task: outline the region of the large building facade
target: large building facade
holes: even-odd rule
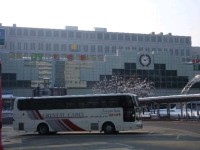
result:
[[[55,88],[62,88],[67,89],[67,94],[83,94],[92,93],[91,89],[94,83],[101,80],[106,77],[108,78],[113,75],[117,75],[126,77],[137,76],[143,79],[147,79],[154,82],[156,88],[155,95],[160,95],[179,94],[183,88],[195,75],[199,74],[200,67],[198,66],[199,47],[191,47],[191,36],[177,36],[170,34],[165,34],[161,33],[157,34],[153,32],[149,34],[128,33],[108,32],[106,28],[96,28],[92,31],[88,31],[78,30],[78,27],[68,26],[64,29],[52,29],[40,28],[18,27],[14,24],[13,26],[4,26],[0,23],[0,29],[5,31],[5,40],[0,47],[0,58],[2,62],[2,77],[3,93],[13,94],[17,96],[32,96],[35,88],[40,87],[44,89],[48,87]],[[191,92],[198,92],[199,83],[195,85]]]

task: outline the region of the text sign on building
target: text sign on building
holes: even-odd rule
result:
[[[5,30],[4,29],[0,29],[0,45],[4,45],[5,43]]]

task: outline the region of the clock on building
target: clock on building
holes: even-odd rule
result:
[[[151,61],[151,60],[150,56],[146,54],[142,54],[139,59],[140,63],[142,66],[146,66],[146,67],[150,65]]]

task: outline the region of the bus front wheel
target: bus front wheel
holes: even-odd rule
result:
[[[103,127],[102,127],[105,134],[112,134],[116,133],[115,127],[113,123],[109,122],[107,122],[103,124]]]
[[[49,128],[47,124],[43,123],[42,123],[38,125],[37,130],[38,131],[40,135],[45,135],[49,134]]]

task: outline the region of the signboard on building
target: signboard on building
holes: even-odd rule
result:
[[[4,29],[0,29],[0,45],[4,45],[5,43],[5,30]]]

